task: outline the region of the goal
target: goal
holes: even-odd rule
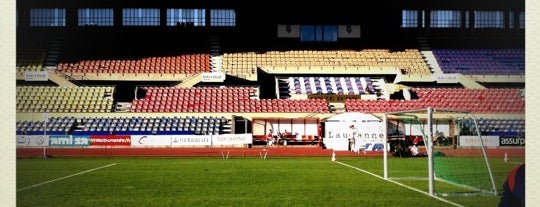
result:
[[[464,111],[444,109],[436,109],[429,107],[424,109],[391,112],[383,114],[383,123],[387,139],[384,156],[384,178],[401,182],[424,189],[426,183],[428,193],[433,196],[470,195],[486,194],[497,195],[496,187],[486,151],[486,146],[480,134],[474,114]],[[460,130],[464,130],[463,120],[468,120],[466,144]],[[417,156],[413,156],[411,151],[415,145],[421,153]]]

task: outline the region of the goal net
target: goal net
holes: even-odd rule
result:
[[[383,119],[387,135],[387,151],[384,155],[384,178],[393,180],[428,191],[429,195],[446,196],[475,195],[496,195],[497,191],[486,152],[486,146],[479,132],[475,117],[472,113],[450,110],[428,108],[408,111],[385,113]],[[465,133],[466,137],[460,137]]]

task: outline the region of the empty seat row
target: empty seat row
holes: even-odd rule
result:
[[[327,112],[328,108],[327,103],[323,100],[312,99],[310,100],[293,100],[267,99],[259,100],[254,93],[258,89],[251,87],[217,88],[185,88],[163,87],[148,87],[141,89],[146,90],[146,96],[141,99],[136,99],[131,102],[131,111],[134,112]]]
[[[375,89],[372,80],[368,77],[288,77],[289,89],[290,94],[357,94],[355,95],[364,94],[371,94],[375,93]]]
[[[93,87],[59,87],[27,86],[17,86],[16,101],[17,112],[110,112],[113,110],[114,102],[113,98],[114,94],[114,87],[105,87],[101,86]]]
[[[278,101],[274,99],[268,102],[265,100],[257,100],[253,99],[241,101],[231,101],[219,100],[205,100],[198,102],[194,101],[190,102],[158,101],[154,101],[140,100],[132,102],[131,108],[131,112],[238,112],[242,113],[257,112],[275,112],[292,113],[296,112],[301,113],[312,113],[314,112],[325,113],[329,111],[326,101],[321,99],[297,100],[288,100]]]
[[[131,132],[137,132],[146,131],[150,133],[157,134],[171,132],[171,133],[184,131],[196,134],[220,134],[225,133],[224,129],[230,126],[229,120],[224,117],[215,117],[211,116],[197,117],[192,116],[190,117],[140,117],[108,118],[86,117],[79,118],[71,117],[52,117],[47,120],[39,121],[17,121],[16,125],[18,134],[82,134],[87,133],[112,134],[123,134]]]
[[[203,72],[210,72],[210,54],[187,54],[173,57],[156,57],[144,58],[137,60],[81,60],[74,63],[59,63],[57,66],[57,70],[65,73],[174,73],[193,74]]]
[[[524,49],[434,49],[433,52],[439,65],[444,73],[459,73],[471,75],[525,75],[525,56]]]
[[[249,71],[261,67],[266,67],[281,66],[285,67],[304,66],[340,66],[344,67],[351,66],[359,67],[364,66],[388,66],[397,67],[404,70],[409,74],[424,73],[429,74],[430,71],[424,59],[419,50],[415,49],[409,49],[402,51],[392,51],[383,49],[375,50],[366,49],[358,51],[341,50],[333,51],[317,51],[313,50],[297,51],[270,51],[263,53],[248,52],[246,53],[224,53],[223,58],[223,69],[226,71]]]
[[[476,134],[476,126],[478,126],[478,129],[482,135],[488,135],[511,136],[524,136],[525,130],[525,119],[487,118],[481,118],[477,119],[476,125],[471,117],[466,119],[458,119],[458,126],[460,127],[462,135],[467,135]]]
[[[451,109],[455,110],[470,111],[474,113],[508,113],[519,114],[525,112],[525,101],[520,89],[446,89],[424,88],[419,88],[411,90],[418,95],[418,99],[408,100],[356,100],[350,99],[345,101],[345,106],[347,111],[376,112],[384,112],[408,110],[429,107]]]

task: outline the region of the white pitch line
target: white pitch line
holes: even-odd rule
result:
[[[61,180],[72,177],[76,176],[90,172],[104,168],[116,165],[118,163],[114,163],[112,164],[111,164],[95,168],[91,169],[81,172],[74,174],[51,180],[41,183],[33,185],[19,189],[16,191],[18,192],[33,188],[43,185]]]
[[[423,194],[429,196],[446,203],[459,207],[465,207],[457,203],[455,203],[439,197],[437,196],[433,196],[429,195],[429,193],[403,184],[392,180],[385,179],[382,177],[373,173],[369,172],[354,166],[337,161],[336,162],[336,163],[355,169],[362,172],[373,176],[381,179],[398,185],[409,189]]]

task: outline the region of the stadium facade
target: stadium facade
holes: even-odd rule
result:
[[[524,147],[525,123],[525,2],[476,0],[459,3],[452,1],[376,1],[353,6],[348,2],[339,0],[326,4],[293,4],[283,0],[262,2],[216,1],[64,1],[17,0],[17,146],[21,148],[44,147],[71,147],[210,146],[237,145],[243,147],[267,144],[268,132],[289,132],[278,143],[324,146],[327,119],[339,114],[357,112],[379,116],[383,113],[430,107],[469,111],[478,117],[478,125],[457,117],[439,116],[436,127],[457,145],[460,136],[471,135],[477,126],[482,135],[495,137],[496,147]],[[395,129],[395,133],[406,137],[411,141],[418,135],[410,131]]]

